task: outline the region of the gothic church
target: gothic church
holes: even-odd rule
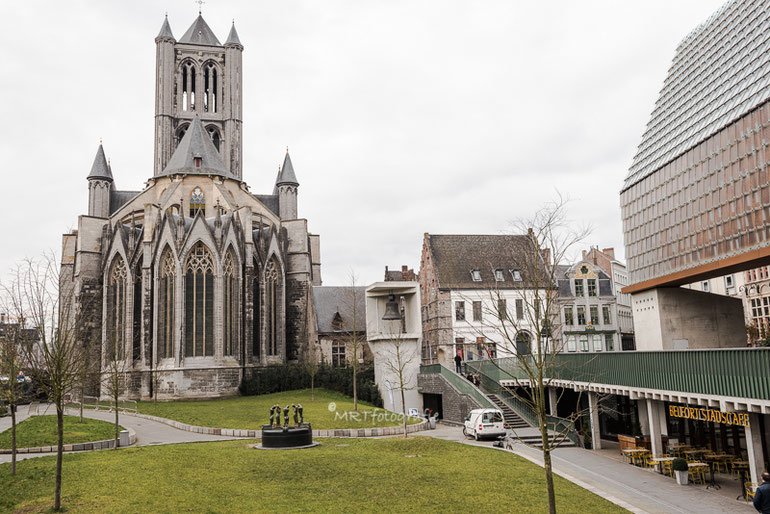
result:
[[[252,194],[242,176],[242,47],[234,23],[223,45],[200,15],[179,40],[175,40],[167,18],[156,38],[156,86],[154,172],[141,191],[117,190],[113,171],[100,143],[88,178],[88,212],[78,218],[78,229],[63,236],[61,294],[72,294],[81,313],[84,343],[89,344],[93,377],[104,373],[108,363],[119,363],[126,376],[125,398],[211,397],[235,393],[243,377],[254,367],[296,360],[308,337],[311,304],[309,294],[312,285],[320,285],[320,236],[308,233],[307,221],[297,217],[298,182],[287,150],[271,195]],[[101,381],[93,381],[94,395]]]

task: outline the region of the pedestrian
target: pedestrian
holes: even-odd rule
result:
[[[459,350],[455,355],[454,359],[456,367],[456,372],[459,374],[463,373],[462,372],[462,360],[463,362],[462,355],[461,357]]]
[[[473,375],[472,373],[468,373],[466,376],[467,380],[473,383],[474,382]]]
[[[770,514],[770,473],[764,471],[761,476],[762,480],[762,484],[757,488],[753,502],[755,509],[763,514]]]

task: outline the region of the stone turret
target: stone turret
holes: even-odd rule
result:
[[[278,193],[279,203],[279,215],[282,220],[292,220],[297,219],[297,204],[298,186],[299,186],[287,148],[285,159],[283,165],[279,171],[275,186],[274,194]]]
[[[110,213],[110,193],[114,188],[114,181],[108,164],[105,155],[102,144],[100,142],[92,167],[91,171],[88,176],[89,192],[88,215],[103,218],[107,218]]]

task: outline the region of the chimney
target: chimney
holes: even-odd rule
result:
[[[612,248],[606,248],[602,250],[609,258],[614,260],[615,259],[614,248],[610,247]]]
[[[582,250],[582,259],[580,260],[585,260],[586,256],[586,252],[587,253],[585,250]]]
[[[551,265],[551,250],[548,248],[544,248],[542,251],[542,255],[546,265],[549,266]]]
[[[408,266],[406,265],[402,265],[402,274],[406,274],[408,270]]]
[[[388,267],[386,264],[385,269],[385,281],[387,281],[389,280],[388,271]]]

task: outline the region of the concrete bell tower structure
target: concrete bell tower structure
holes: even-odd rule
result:
[[[242,179],[242,48],[234,23],[223,46],[200,14],[178,42],[175,38],[166,17],[156,40],[156,89],[154,175],[158,176],[163,171],[194,117],[198,116],[230,172],[238,180]]]

